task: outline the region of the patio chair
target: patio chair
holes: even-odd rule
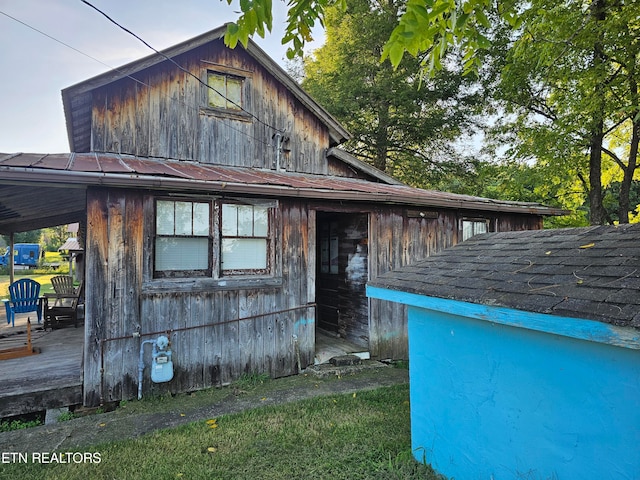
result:
[[[76,328],[78,324],[78,308],[82,300],[84,284],[80,282],[80,286],[76,289],[72,289],[72,293],[62,293],[44,294],[44,313],[45,319],[44,326],[45,330],[50,328],[51,329],[62,327],[72,323]],[[49,306],[50,300],[54,300],[53,305]]]
[[[77,290],[73,283],[73,277],[66,275],[60,275],[51,278],[51,283],[56,295],[60,295],[60,297],[56,296],[56,300],[53,306],[63,306],[71,306],[74,297],[76,296]]]
[[[40,284],[32,279],[20,279],[8,286],[10,300],[3,300],[5,305],[7,319],[7,323],[11,323],[15,327],[15,313],[37,312],[38,324],[42,322],[42,302],[39,295],[40,289]]]

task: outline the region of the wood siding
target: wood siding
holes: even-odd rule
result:
[[[289,139],[280,158],[280,167],[289,171],[320,174],[327,174],[329,170],[324,151],[330,145],[329,132],[319,119],[308,110],[280,83],[242,49],[229,50],[219,40],[182,55],[175,59],[189,74],[166,61],[135,75],[139,82],[126,78],[95,90],[93,96],[91,150],[154,157],[196,161],[210,164],[275,169],[277,160],[274,135],[279,129]],[[207,88],[197,78],[205,82],[207,70],[238,75],[244,77],[243,104],[244,112],[225,114],[207,107]]]
[[[369,266],[371,279],[391,270],[423,259],[443,249],[456,244],[461,240],[461,220],[467,217],[488,219],[492,229],[504,231],[542,228],[542,220],[539,216],[467,211],[443,210],[409,212],[399,208],[386,208],[378,210],[370,216]],[[408,359],[407,316],[406,306],[400,304],[377,299],[370,299],[370,352],[373,357],[381,359]]]
[[[150,346],[145,351],[144,392],[184,392],[232,382],[244,373],[266,373],[273,377],[292,375],[313,363],[315,351],[317,223],[337,213],[345,266],[358,253],[367,256],[367,270],[355,272],[371,279],[394,268],[412,263],[458,242],[460,221],[466,214],[453,210],[414,212],[392,206],[346,208],[338,204],[321,206],[302,200],[276,199],[274,269],[270,277],[153,279],[154,196],[147,192],[116,189],[90,188],[88,192],[85,353],[84,360],[84,400],[86,406],[132,398],[137,395],[140,342],[165,334],[170,337],[175,373],[174,379],[166,384],[151,384],[149,380]],[[350,282],[336,297],[347,325],[342,325],[345,335],[368,336],[370,352],[374,358],[407,359],[407,324],[405,307],[394,303],[365,297],[364,282]],[[539,217],[496,215],[490,217],[492,224],[504,229],[539,228]],[[475,211],[474,218],[483,215]]]
[[[281,203],[278,216],[280,225],[276,258],[278,263],[273,280],[261,284],[248,278],[245,285],[227,286],[227,282],[203,279],[182,281],[154,280],[150,276],[153,229],[153,197],[136,192],[120,190],[90,189],[88,196],[87,260],[87,298],[85,350],[84,404],[91,405],[133,398],[137,395],[140,341],[157,338],[162,332],[170,337],[174,366],[174,379],[166,384],[151,384],[149,380],[150,346],[145,350],[144,392],[184,392],[232,382],[243,373],[267,373],[273,377],[291,375],[313,363],[315,336],[315,310],[313,305],[314,271],[315,252],[310,248],[316,243],[308,221],[316,221],[301,202]]]

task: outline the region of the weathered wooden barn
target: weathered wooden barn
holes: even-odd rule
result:
[[[365,283],[392,269],[422,259],[477,232],[541,229],[543,216],[564,213],[538,204],[500,201],[417,189],[403,185],[337,148],[350,134],[254,43],[232,50],[223,46],[223,27],[168,49],[65,89],[63,95],[71,155],[0,154],[0,231],[6,233],[78,221],[84,226],[86,296],[83,395],[87,406],[136,396],[140,342],[163,333],[170,336],[175,376],[166,386],[172,391],[188,391],[231,381],[245,372],[265,372],[275,377],[293,374],[313,363],[317,327],[340,335],[377,358],[407,358],[406,308],[387,301],[366,298]]]

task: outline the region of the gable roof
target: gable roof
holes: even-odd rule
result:
[[[415,264],[389,272],[370,282],[371,286],[478,304],[501,306],[532,312],[595,320],[614,325],[640,327],[640,224],[629,225],[496,233],[479,235]]]
[[[91,91],[95,89],[127,77],[163,62],[169,62],[165,57],[172,58],[209,43],[217,41],[221,43],[227,28],[225,25],[161,51],[162,55],[155,53],[69,87],[62,90],[62,96],[70,149],[73,152],[85,152],[90,151]],[[328,128],[331,141],[334,146],[350,138],[349,132],[329,113],[311,97],[272,59],[254,42],[250,38],[246,49],[240,44],[235,48],[243,49],[292,93],[294,97],[308,109]]]
[[[352,178],[323,175],[315,175],[237,167],[228,167],[185,161],[93,152],[89,153],[41,154],[0,154],[0,233],[11,231],[22,231],[81,220],[84,210],[84,187],[89,186],[105,186],[214,194],[224,194],[303,198],[332,201],[364,202],[375,204],[392,204],[414,207],[462,209],[484,212],[502,212],[535,215],[563,215],[565,211],[533,203],[504,201],[414,188],[404,185],[393,185]]]

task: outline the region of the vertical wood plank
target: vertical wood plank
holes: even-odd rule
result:
[[[260,359],[264,352],[264,348],[261,342],[261,337],[258,332],[262,325],[262,318],[259,317],[241,321],[238,326],[239,332],[239,352],[241,371],[248,374],[255,373],[259,373]],[[262,314],[260,295],[255,291],[246,291],[239,294],[239,317],[244,318]]]
[[[122,398],[129,398],[135,395],[137,386],[136,382],[138,349],[137,342],[133,341],[133,332],[139,331],[141,321],[140,316],[141,307],[143,259],[143,237],[144,227],[143,198],[141,193],[135,192],[129,192],[126,197],[124,217],[124,235],[123,270],[124,276],[122,294],[122,309],[121,336],[131,336],[130,340],[124,340],[121,349],[123,361],[122,380]]]
[[[203,347],[204,351],[203,357],[204,361],[204,380],[206,385],[211,386],[217,386],[222,384],[222,351],[223,329],[222,325],[217,325],[212,327],[208,327],[203,333],[203,337],[204,343]],[[217,297],[211,295],[207,295],[204,300],[205,319],[206,323],[216,324],[222,321],[222,304]]]
[[[101,340],[105,338],[106,330],[104,312],[108,311],[109,306],[106,300],[104,287],[107,283],[108,216],[107,209],[107,194],[105,190],[89,188],[87,193],[86,282],[85,336],[84,345],[84,404],[88,406],[98,406],[101,402],[101,358],[102,349]]]
[[[239,348],[239,331],[238,322],[232,320],[238,319],[239,304],[238,299],[238,293],[234,291],[225,291],[223,295],[223,312],[222,321],[226,322],[222,328],[223,333],[222,340],[222,384],[228,383],[240,377],[241,372],[241,362]]]

